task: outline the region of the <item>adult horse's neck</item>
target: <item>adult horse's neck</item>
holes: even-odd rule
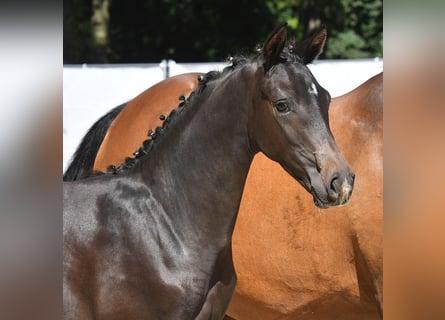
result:
[[[153,194],[167,211],[173,215],[172,219],[179,219],[188,235],[192,234],[194,238],[199,238],[201,234],[207,242],[210,239],[226,243],[230,240],[239,206],[244,185],[253,155],[249,147],[247,120],[248,107],[251,102],[247,94],[249,82],[240,80],[245,70],[241,68],[222,75],[220,79],[210,81],[203,90],[192,98],[190,104],[182,108],[156,142],[152,156],[142,163],[142,175],[147,184],[154,187]]]

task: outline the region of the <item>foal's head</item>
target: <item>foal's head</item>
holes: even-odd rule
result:
[[[353,188],[354,174],[340,153],[330,130],[328,116],[328,108],[330,101],[330,94],[320,86],[306,65],[311,62],[322,52],[327,37],[325,27],[298,46],[291,44],[286,47],[286,26],[283,25],[276,30],[265,43],[257,61],[257,68],[255,72],[255,85],[259,91],[252,104],[249,127],[249,136],[252,144],[272,159],[280,163],[284,169],[296,179],[313,195],[315,204],[321,208],[345,204],[349,199]]]

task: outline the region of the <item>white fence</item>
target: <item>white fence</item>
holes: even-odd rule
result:
[[[160,64],[123,65],[85,65],[65,66],[63,70],[63,110],[64,114],[63,121],[63,169],[65,170],[78,144],[86,132],[95,121],[114,107],[131,99],[152,85],[164,79],[165,75],[165,61]],[[372,76],[383,70],[383,60],[322,60],[308,66],[320,84],[329,91],[332,97],[338,96],[350,91]],[[176,63],[169,61],[169,76],[189,72],[206,72],[212,70],[223,70],[225,63]]]

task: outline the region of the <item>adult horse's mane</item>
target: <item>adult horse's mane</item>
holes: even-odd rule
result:
[[[259,57],[263,52],[260,45],[258,46],[255,53],[249,57],[242,55],[232,56],[227,59],[229,65],[224,67],[222,71],[214,70],[210,71],[203,75],[198,77],[198,85],[196,89],[190,93],[188,97],[181,95],[179,98],[180,102],[177,108],[173,109],[168,116],[160,115],[160,119],[163,121],[162,125],[157,127],[153,131],[152,129],[148,130],[148,139],[145,140],[140,148],[133,153],[134,157],[127,157],[123,163],[118,166],[110,165],[107,169],[107,173],[116,174],[126,171],[133,167],[143,159],[148,156],[152,150],[154,145],[159,141],[159,136],[167,129],[169,125],[185,108],[187,106],[191,105],[204,91],[208,84],[223,78],[245,64],[247,62]],[[294,51],[295,45],[292,39],[286,48],[283,49],[280,55],[281,62],[287,62],[294,63],[298,61],[302,63],[303,61]],[[96,171],[92,175],[99,175],[104,174],[104,172]],[[270,66],[264,66],[265,72]]]

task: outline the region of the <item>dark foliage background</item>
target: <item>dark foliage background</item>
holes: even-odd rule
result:
[[[340,0],[336,1],[294,0],[139,0],[128,1],[108,0],[65,0],[63,12],[64,18],[64,63],[138,63],[157,62],[167,58],[180,62],[213,61],[221,61],[229,55],[245,51],[250,52],[255,46],[263,41],[275,26],[284,21],[288,22],[291,35],[298,41],[312,32],[322,24],[326,24],[329,34],[328,44],[322,58],[364,58],[383,57],[383,0]]]

